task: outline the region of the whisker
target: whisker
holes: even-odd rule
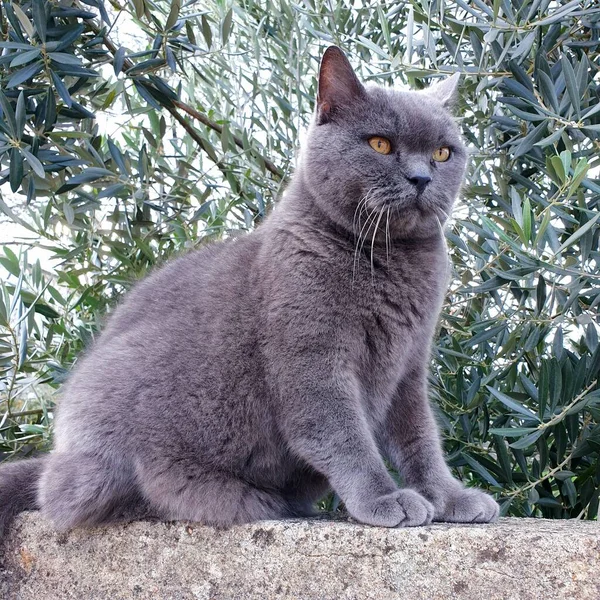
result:
[[[450,217],[450,215],[444,211],[441,207],[437,206],[434,206],[434,212],[437,212],[438,210],[443,214],[445,218],[444,219],[445,221],[449,219]]]
[[[360,257],[366,240],[377,215],[377,213],[374,209],[368,216],[363,227],[360,232],[358,242],[355,249],[355,264],[358,268],[360,261]],[[362,235],[364,230],[364,236]]]
[[[387,210],[386,217],[386,234],[385,238],[386,242],[386,260],[388,268],[389,268],[389,263],[390,245],[391,239],[390,241],[389,219],[390,215],[391,205],[389,205]]]
[[[440,220],[436,210],[434,208],[434,215],[439,228],[441,237],[443,242],[445,241],[445,234]]]
[[[369,222],[372,215],[368,209],[368,201],[372,188],[371,188],[359,202],[355,211],[355,220],[358,219],[358,226],[356,228],[355,221],[353,224],[355,239],[355,248],[353,262],[352,287],[354,284],[357,269],[360,259],[358,252],[363,231]],[[361,227],[361,217],[364,210],[367,212],[367,218],[365,222]],[[358,234],[358,239],[356,236],[356,229],[360,227]]]
[[[365,208],[369,195],[372,189],[372,187],[359,201],[355,210],[353,218],[353,232],[356,237],[357,219],[358,221],[358,226],[360,226],[360,218],[362,213]]]
[[[371,271],[372,282],[373,284],[374,270],[374,247],[375,239],[382,217],[384,213],[384,208],[379,212],[379,216],[376,223],[373,233],[371,244],[371,255],[370,253]]]

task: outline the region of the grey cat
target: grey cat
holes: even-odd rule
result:
[[[147,512],[166,520],[190,520],[218,526],[312,514],[315,502],[333,487],[355,520],[378,527],[417,526],[437,521],[486,523],[498,518],[498,505],[489,495],[455,481],[443,459],[437,428],[428,402],[426,382],[431,343],[448,279],[448,257],[442,228],[463,181],[467,155],[450,110],[458,80],[454,76],[420,93],[362,86],[339,47],[329,47],[322,58],[315,115],[294,178],[275,210],[257,230],[243,237],[216,243],[178,258],[137,285],[117,309],[97,343],[77,365],[64,390],[56,420],[54,451],[48,456],[2,465],[0,472],[0,529],[20,510],[39,508],[60,529],[97,525]],[[384,456],[401,474],[404,484],[400,489],[385,467]]]

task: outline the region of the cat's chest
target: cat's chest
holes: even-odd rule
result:
[[[360,318],[356,324],[360,331],[363,342],[361,361],[364,367],[372,372],[377,370],[394,371],[394,367],[400,367],[402,362],[413,350],[414,345],[430,337],[439,305],[437,290],[424,290],[407,285],[399,286],[387,285],[370,293],[366,303],[361,306]]]
[[[362,278],[357,294],[357,303],[360,307],[362,326],[376,336],[379,330],[381,334],[378,345],[393,344],[400,338],[405,340],[412,333],[421,333],[424,328],[428,329],[437,318],[446,285],[447,264],[433,256],[425,260],[386,265]]]
[[[404,374],[419,361],[427,360],[434,328],[437,321],[446,283],[444,273],[436,264],[423,264],[419,270],[403,265],[395,269],[390,268],[379,273],[379,278],[374,277],[365,283],[361,292],[359,318],[356,323],[357,351],[355,355],[357,370],[363,386],[370,396],[389,397]]]

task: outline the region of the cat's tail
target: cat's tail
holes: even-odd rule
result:
[[[37,486],[46,457],[41,457],[0,464],[0,540],[6,535],[8,528],[16,515],[25,510],[37,509]]]

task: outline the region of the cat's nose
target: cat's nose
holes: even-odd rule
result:
[[[422,192],[431,180],[430,176],[422,174],[407,176],[408,181],[414,185],[419,193]]]

